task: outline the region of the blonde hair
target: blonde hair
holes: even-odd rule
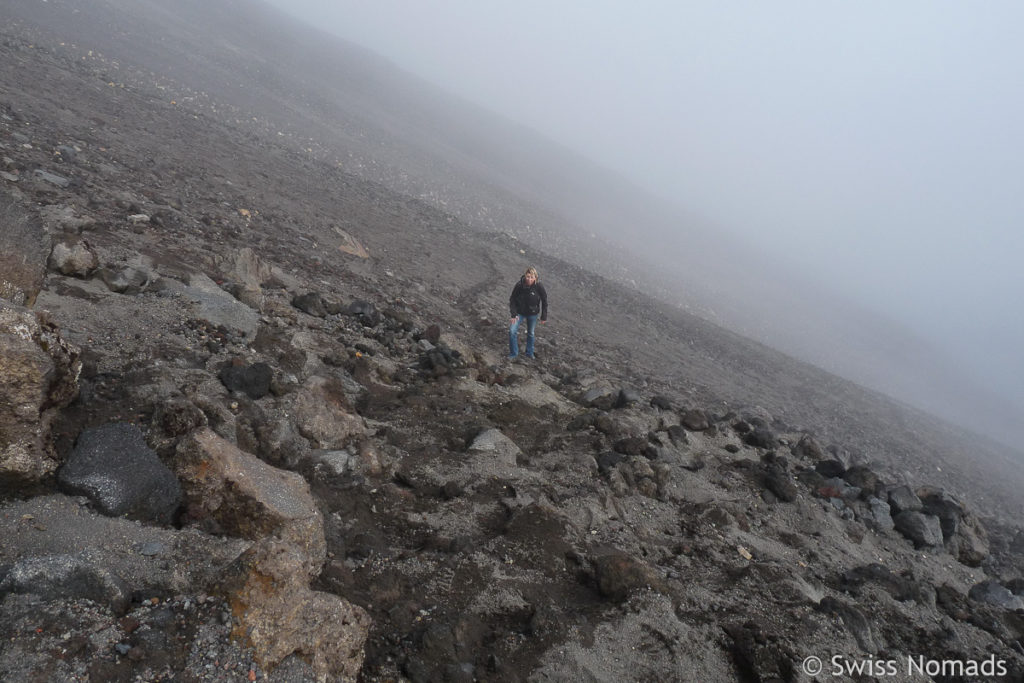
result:
[[[531,266],[525,271],[523,277],[525,277],[528,275],[532,275],[535,279],[539,279],[538,272],[536,268]]]

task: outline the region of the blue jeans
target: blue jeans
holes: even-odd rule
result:
[[[520,324],[525,318],[527,325],[527,342],[525,352],[526,357],[534,357],[535,329],[540,315],[519,315],[511,324],[509,330],[509,353],[510,357],[514,357],[518,356],[518,340],[517,338]]]

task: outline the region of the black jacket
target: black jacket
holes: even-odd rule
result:
[[[522,278],[515,286],[510,297],[510,317],[514,318],[518,315],[533,315],[540,314],[540,320],[546,321],[548,308],[546,292],[543,286],[539,281],[535,281],[533,285],[528,286]]]

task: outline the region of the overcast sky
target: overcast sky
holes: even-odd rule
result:
[[[1024,39],[1024,4],[1020,0],[972,2],[942,0],[719,2],[519,0],[503,4],[473,0],[272,0],[322,27],[389,58],[398,66],[538,130],[745,237],[755,245],[800,262],[845,293],[912,326],[1004,392],[1024,396]]]

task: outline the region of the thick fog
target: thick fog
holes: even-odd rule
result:
[[[402,0],[274,0],[282,7],[392,60],[398,66],[528,126],[634,179],[637,183],[722,226],[758,248],[887,317],[898,320],[950,356],[952,362],[1021,413],[1024,406],[1024,224],[1024,43],[1019,38],[1024,9],[1020,2],[742,2],[720,3],[633,2],[554,3],[526,0],[502,5],[465,0],[413,3]]]

